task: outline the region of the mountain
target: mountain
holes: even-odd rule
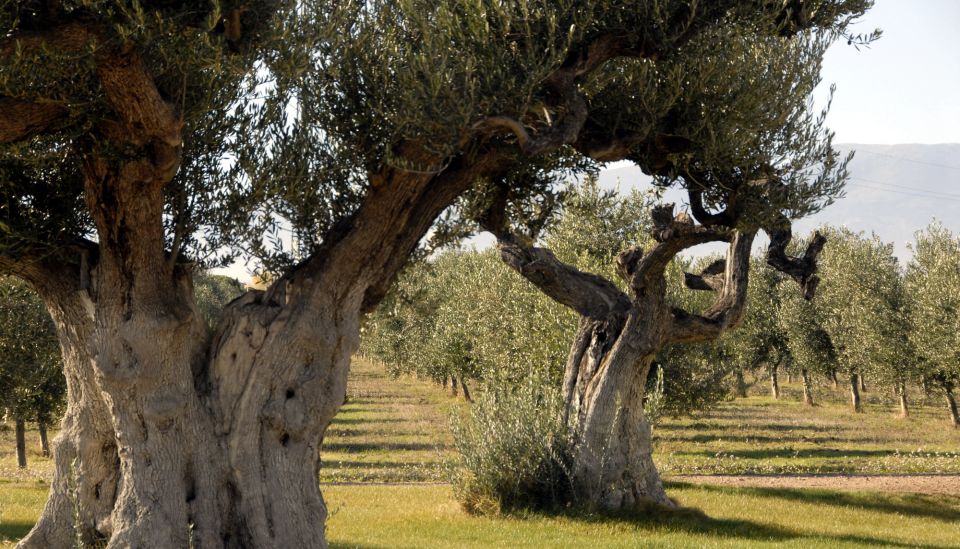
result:
[[[950,144],[898,144],[894,145],[844,144],[837,146],[843,151],[855,150],[855,155],[850,164],[851,177],[847,184],[845,196],[821,212],[795,223],[794,234],[805,234],[821,224],[845,226],[855,231],[874,232],[884,241],[894,243],[896,252],[902,261],[909,258],[908,243],[913,241],[914,232],[925,227],[935,218],[956,234],[960,234],[960,143]],[[632,188],[648,188],[651,180],[632,165],[602,171],[600,181],[603,186],[627,191]],[[670,190],[664,200],[685,204],[687,199],[682,192]],[[719,249],[714,247],[701,250],[711,253]]]

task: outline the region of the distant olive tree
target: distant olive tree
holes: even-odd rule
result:
[[[14,420],[16,431],[16,446],[18,467],[26,467],[25,426],[27,421],[36,421],[40,436],[41,450],[44,455],[49,455],[50,451],[47,434],[48,427],[58,419],[65,403],[66,389],[57,337],[51,320],[40,298],[24,283],[8,276],[0,276],[0,408],[6,409],[6,415]]]
[[[909,338],[917,357],[922,377],[931,385],[941,391],[946,401],[951,423],[954,427],[960,427],[956,393],[960,380],[960,239],[940,224],[934,223],[916,234],[916,241],[913,247],[913,257],[907,266],[906,283],[910,315],[910,325]]]

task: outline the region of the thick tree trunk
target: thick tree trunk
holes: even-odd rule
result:
[[[780,399],[780,388],[778,378],[778,369],[777,365],[772,365],[770,368],[771,390],[773,399]]]
[[[25,421],[19,417],[15,419],[15,430],[17,466],[20,468],[26,468],[27,464],[26,453],[25,428]]]
[[[953,427],[960,428],[960,413],[958,413],[958,406],[954,395],[952,386],[944,385],[944,391],[950,415],[950,420]]]
[[[897,394],[899,402],[900,412],[900,417],[905,418],[909,417],[909,410],[907,394],[906,387],[905,383],[901,382],[897,386]]]
[[[613,315],[606,323],[583,318],[566,365],[564,384],[565,417],[575,436],[572,473],[575,501],[607,510],[635,509],[651,503],[671,507],[676,506],[667,496],[652,458],[653,447],[651,426],[644,416],[643,400],[647,376],[655,355],[650,344],[657,330],[657,326],[643,323],[641,311],[634,308],[626,320]]]
[[[867,388],[865,384],[864,377],[862,374],[858,374],[857,377],[859,386],[859,390],[861,394],[867,392]]]
[[[835,390],[839,390],[839,380],[837,374],[835,370],[831,370],[829,373],[830,378],[832,382],[834,391]]]
[[[41,453],[43,457],[50,457],[50,448],[48,439],[48,435],[46,423],[44,419],[40,418],[38,421],[38,429],[40,441],[41,449]]]
[[[451,376],[451,394],[455,399],[458,395],[458,382],[456,377],[455,376]]]
[[[807,369],[802,367],[801,372],[801,376],[803,387],[803,400],[805,405],[810,406],[814,406],[814,401],[812,393],[812,383]]]
[[[858,413],[862,412],[861,396],[859,390],[858,376],[855,374],[851,374],[850,381],[851,405],[854,411]]]

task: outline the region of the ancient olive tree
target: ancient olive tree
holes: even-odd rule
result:
[[[42,303],[33,291],[22,282],[9,276],[0,276],[0,412],[4,411],[15,423],[18,467],[26,467],[25,427],[26,421],[37,421],[42,453],[49,456],[47,428],[59,415],[65,399],[65,390],[60,355],[52,322]]]
[[[917,234],[913,258],[908,265],[906,279],[910,324],[909,337],[917,356],[920,374],[942,392],[948,408],[950,420],[954,427],[960,427],[960,417],[955,392],[960,382],[960,239],[936,222]]]
[[[868,0],[575,1],[224,1],[27,0],[0,4],[0,269],[28,281],[42,297],[56,325],[68,388],[67,411],[55,449],[56,471],[46,508],[22,547],[67,547],[77,538],[111,547],[323,547],[326,509],[316,480],[324,431],[343,400],[351,354],[357,349],[361,315],[375,307],[406,260],[442,212],[480,181],[506,182],[519,195],[536,195],[549,172],[569,158],[607,160],[628,158],[662,171],[694,145],[666,130],[674,124],[696,124],[703,113],[671,106],[685,95],[681,78],[666,87],[653,68],[705,55],[691,44],[739,42],[743,36],[792,36],[810,27],[839,31],[871,5]],[[638,290],[674,250],[695,242],[731,237],[739,259],[747,251],[752,229],[732,234],[729,228],[754,199],[801,203],[821,193],[822,185],[753,185],[757,172],[734,174],[744,185],[728,215],[704,216],[704,228],[658,216],[659,243],[646,263],[624,262]],[[276,275],[264,291],[248,291],[232,302],[212,330],[197,309],[192,280],[194,269],[239,255],[257,259]],[[720,319],[671,315],[657,304],[647,319],[682,340],[735,319],[738,305]],[[708,207],[724,200],[705,170],[704,188],[691,194]],[[752,81],[717,81],[714,97],[734,96]],[[739,294],[741,272],[732,268],[721,302]],[[781,124],[783,136],[805,131],[789,115]],[[748,134],[766,131],[734,116],[728,121]],[[760,55],[769,44],[761,41],[742,56]],[[775,250],[773,257],[786,267],[795,265]],[[74,463],[78,485],[69,486]]]
[[[807,98],[819,80],[819,64],[832,33],[808,33],[789,39],[746,36],[717,45],[706,39],[691,42],[687,49],[695,55],[632,73],[633,78],[675,83],[682,92],[671,101],[670,114],[657,122],[684,154],[651,155],[661,137],[645,144],[644,153],[627,154],[662,186],[679,185],[688,191],[690,212],[676,214],[672,203],[652,209],[651,246],[625,249],[616,259],[617,273],[625,284],[626,292],[606,277],[580,270],[557,259],[549,249],[535,246],[511,229],[510,210],[512,188],[503,184],[477,219],[497,237],[502,260],[552,298],[578,312],[581,322],[569,352],[563,384],[564,418],[576,443],[572,451],[573,501],[608,509],[630,508],[649,502],[670,505],[652,459],[651,429],[642,409],[647,377],[656,355],[667,346],[715,340],[741,322],[745,310],[752,243],[758,230],[770,235],[767,263],[799,282],[805,296],[811,299],[817,286],[816,259],[825,241],[818,235],[798,258],[786,255],[791,220],[818,210],[837,196],[845,178],[845,161],[838,160],[822,118],[810,112]],[[667,297],[665,271],[675,256],[683,250],[709,242],[728,242],[727,257],[686,278],[687,287],[715,292],[715,301],[700,314],[677,307]],[[656,104],[654,99],[640,95],[636,109]]]

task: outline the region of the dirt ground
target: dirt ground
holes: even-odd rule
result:
[[[946,494],[960,496],[960,475],[772,475],[768,476],[754,475],[747,476],[725,475],[702,476],[698,475],[678,475],[667,477],[666,480],[692,483],[731,486],[778,488],[819,488],[837,490],[897,492],[906,492],[926,494]]]

